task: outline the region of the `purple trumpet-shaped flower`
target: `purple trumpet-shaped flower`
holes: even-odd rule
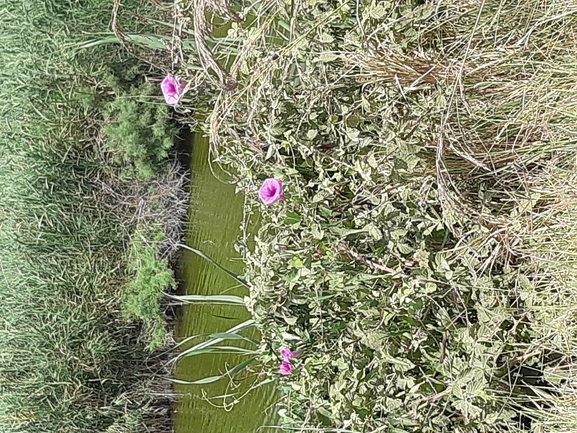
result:
[[[287,376],[291,374],[291,372],[294,368],[291,363],[287,361],[283,361],[280,366],[280,374],[284,376]]]
[[[161,89],[164,97],[167,104],[173,105],[177,104],[181,97],[184,91],[185,85],[172,75],[167,75],[161,83]]]
[[[280,179],[274,178],[270,178],[265,180],[259,191],[259,196],[265,205],[269,206],[284,198],[283,191],[283,183]]]
[[[280,354],[283,360],[280,366],[280,374],[284,376],[288,376],[294,368],[290,361],[294,358],[302,354],[302,351],[291,351],[289,347],[284,347],[280,350]]]
[[[302,351],[292,351],[287,347],[285,347],[280,350],[280,353],[282,357],[285,362],[289,362],[292,359],[302,354]]]

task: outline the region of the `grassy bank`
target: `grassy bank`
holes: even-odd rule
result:
[[[118,45],[79,50],[77,45],[91,39],[109,37],[113,3],[102,0],[75,2],[54,0],[43,2],[0,2],[2,33],[0,39],[2,122],[0,129],[0,238],[2,281],[0,285],[1,332],[0,337],[0,430],[4,432],[119,432],[168,431],[170,418],[166,397],[170,392],[160,358],[149,347],[161,347],[169,341],[161,307],[161,291],[172,285],[172,275],[168,268],[167,228],[177,231],[182,204],[183,181],[176,168],[166,164],[167,149],[176,137],[156,83],[146,83],[146,77],[162,77],[164,72],[135,59]],[[119,23],[138,33],[150,27],[144,16],[162,17],[162,13],[147,2],[127,1],[117,16]],[[151,282],[151,271],[162,278]]]
[[[250,308],[263,333],[262,358],[277,377],[281,346],[303,350],[290,376],[279,380],[285,395],[279,408],[286,431],[369,432],[565,432],[577,430],[575,350],[576,233],[575,229],[577,74],[577,9],[570,1],[437,1],[359,2],[345,1],[280,3],[265,1],[245,6],[239,14],[255,18],[245,25],[236,24],[213,50],[216,60],[230,65],[230,76],[215,73],[201,46],[200,63],[212,73],[210,81],[187,64],[198,64],[196,51],[185,51],[184,73],[195,83],[205,80],[215,105],[209,120],[199,126],[211,136],[215,159],[236,168],[239,186],[248,195],[247,214],[258,208],[265,217],[254,250],[244,248],[248,280],[252,286]],[[257,189],[268,176],[284,180],[286,199],[266,209],[258,200]],[[190,2],[178,2],[178,16],[184,25],[195,20]],[[227,60],[233,44],[239,54]]]

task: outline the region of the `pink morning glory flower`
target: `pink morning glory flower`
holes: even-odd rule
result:
[[[284,198],[283,193],[283,183],[280,179],[274,178],[269,178],[264,181],[259,191],[259,196],[263,203],[268,206],[273,204]]]
[[[172,75],[167,75],[161,83],[161,89],[164,97],[167,104],[171,105],[175,105],[180,99],[184,91],[185,85]]]
[[[280,353],[282,357],[285,362],[289,362],[292,359],[302,354],[302,351],[292,351],[287,347],[285,347],[280,350]]]
[[[288,376],[294,368],[291,363],[287,361],[283,361],[280,366],[280,374],[284,376]]]

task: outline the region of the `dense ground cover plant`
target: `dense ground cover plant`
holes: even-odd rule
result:
[[[128,92],[123,92],[106,106],[106,124],[103,128],[105,139],[106,150],[112,153],[117,163],[124,167],[133,167],[133,170],[127,170],[126,176],[133,177],[144,180],[151,180],[159,171],[167,159],[169,150],[173,146],[176,133],[176,128],[168,123],[168,109],[164,104],[152,103],[151,97],[158,94],[158,88],[148,82]]]
[[[371,432],[484,432],[507,431],[562,432],[575,430],[575,253],[575,65],[577,10],[572,2],[342,1],[283,4],[267,1],[245,6],[240,15],[252,16],[245,26],[233,22],[227,38],[243,41],[218,94],[212,116],[202,127],[211,137],[215,159],[236,169],[238,184],[248,195],[247,216],[258,210],[265,217],[254,248],[244,248],[251,293],[249,307],[262,330],[262,359],[276,376],[283,361],[278,352],[289,343],[303,352],[280,383],[285,393],[280,412],[284,429]],[[285,200],[263,208],[257,194],[264,179],[273,177],[283,180]],[[194,21],[190,2],[179,1],[177,11],[184,25]],[[200,77],[192,67],[195,52],[182,64],[189,76]]]
[[[166,323],[162,318],[162,301],[164,292],[174,288],[175,284],[173,273],[168,264],[168,258],[160,259],[160,244],[167,236],[162,228],[146,227],[145,229],[141,228],[136,230],[129,253],[129,263],[128,270],[134,274],[134,278],[127,284],[123,294],[124,299],[123,306],[124,315],[129,319],[138,319],[144,321],[147,331],[151,335],[149,346],[154,349],[161,348],[166,345],[167,335]]]
[[[168,280],[166,261],[155,261],[149,249],[135,247],[132,270],[128,266],[127,248],[137,227],[144,234],[152,222],[155,230],[166,231],[165,222],[172,222],[171,230],[178,232],[179,213],[172,208],[166,218],[164,205],[171,194],[183,201],[179,174],[160,174],[144,186],[133,176],[125,176],[129,166],[115,164],[101,132],[107,105],[117,97],[134,98],[126,89],[140,86],[151,67],[133,59],[117,46],[77,51],[78,44],[92,35],[108,31],[113,4],[98,0],[75,2],[53,0],[44,2],[0,2],[2,33],[0,39],[2,66],[0,148],[0,237],[2,281],[0,285],[2,332],[0,336],[0,430],[4,432],[119,432],[168,431],[170,418],[164,396],[167,392],[166,372],[158,356],[145,348],[149,338],[138,321],[123,319],[125,314],[139,315],[131,302],[123,303],[142,281],[139,253]],[[122,3],[137,16],[155,13],[148,2],[130,1]],[[163,131],[163,147],[171,130],[165,111],[157,110],[156,122]],[[165,257],[172,250],[165,239],[153,246]],[[158,166],[164,150],[146,148]],[[163,322],[159,316],[152,336],[158,338]],[[151,304],[159,312],[158,299],[153,297]],[[158,88],[156,102],[164,104]],[[140,20],[133,25],[140,29]]]

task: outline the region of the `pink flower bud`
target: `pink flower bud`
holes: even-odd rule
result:
[[[284,361],[287,362],[296,357],[302,354],[302,351],[292,351],[287,347],[285,347],[280,350],[280,353]]]

